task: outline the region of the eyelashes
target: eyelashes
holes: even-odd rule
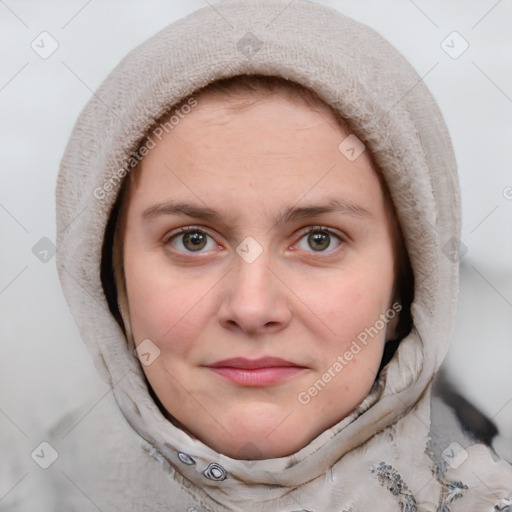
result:
[[[206,252],[217,248],[223,251],[223,247],[214,240],[213,236],[203,229],[195,226],[180,227],[178,231],[171,232],[165,240],[165,245],[168,245],[176,252],[186,256],[197,254],[202,254]],[[344,244],[344,237],[332,229],[324,226],[314,226],[303,230],[298,241],[294,243],[293,250],[296,251],[298,246],[298,250],[308,253],[315,254],[330,254]]]

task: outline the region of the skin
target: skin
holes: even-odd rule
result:
[[[382,329],[321,391],[306,404],[299,403],[298,394],[308,390],[346,352],[358,335],[377,321],[393,302],[394,268],[393,234],[380,182],[367,151],[351,163],[337,148],[347,135],[326,106],[311,107],[280,93],[261,97],[251,106],[235,112],[226,107],[231,100],[198,95],[198,105],[143,158],[136,186],[131,192],[127,212],[123,252],[130,315],[135,344],[149,338],[161,353],[143,372],[165,409],[183,428],[220,453],[238,459],[263,459],[291,455],[349,414],[368,394],[381,362],[387,329]],[[204,365],[232,357],[258,358],[266,356],[280,357],[304,368],[279,383],[262,386],[244,386],[227,380]],[[334,211],[276,223],[276,219],[290,206],[322,205],[332,198],[348,201],[365,212]],[[167,213],[143,218],[143,212],[157,203],[179,201],[216,210],[219,216],[209,219]],[[254,262],[248,264],[235,250],[250,235],[264,250]],[[188,225],[199,229],[199,251],[190,250],[195,247],[178,229]],[[307,232],[319,226],[331,229],[315,244]]]

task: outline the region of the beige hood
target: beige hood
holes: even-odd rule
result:
[[[439,503],[455,504],[438,510],[493,510],[493,506],[511,496],[512,480],[505,475],[505,465],[499,472],[487,449],[482,447],[456,470],[441,460],[437,470],[425,450],[429,435],[431,382],[447,351],[455,313],[458,276],[457,250],[460,225],[460,209],[456,165],[448,132],[436,103],[418,74],[390,44],[372,30],[328,8],[301,0],[242,1],[224,0],[174,23],[128,54],[95,93],[79,117],[62,160],[57,187],[57,265],[64,293],[82,336],[102,377],[111,386],[120,410],[146,450],[140,456],[159,460],[157,469],[166,475],[169,510],[179,510],[191,500],[212,511],[240,510],[247,511],[436,510]],[[227,458],[185,433],[166,420],[150,396],[141,367],[109,309],[100,278],[103,235],[128,162],[149,128],[171,105],[213,80],[245,73],[282,76],[315,90],[325,102],[350,121],[382,170],[399,217],[415,277],[415,295],[412,311],[414,326],[380,376],[379,400],[368,399],[365,413],[341,421],[294,455],[277,459],[248,462]],[[221,481],[204,476],[210,464],[220,464],[227,477]],[[194,465],[184,463],[182,452],[196,460]],[[466,473],[474,489],[463,478]],[[452,484],[461,479],[460,489]]]

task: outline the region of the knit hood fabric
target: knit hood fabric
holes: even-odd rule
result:
[[[432,449],[432,440],[438,433],[431,429],[431,384],[447,350],[455,315],[458,275],[457,251],[461,217],[456,165],[449,135],[436,102],[410,64],[379,34],[327,7],[300,0],[241,1],[227,0],[203,8],[172,24],[129,53],[100,86],[79,116],[62,160],[57,187],[57,264],[63,291],[80,332],[103,379],[110,385],[127,429],[120,430],[104,450],[110,476],[95,499],[109,510],[285,511],[404,511],[427,510],[480,511],[505,510],[512,498],[512,471],[484,445],[465,446],[449,439]],[[108,306],[100,277],[103,236],[130,159],[149,129],[175,103],[214,80],[242,74],[275,75],[309,87],[354,127],[384,175],[402,228],[415,279],[414,301],[411,308],[413,327],[379,377],[375,390],[354,414],[336,424],[293,455],[275,459],[251,461],[235,460],[217,452],[167,421],[150,395],[140,364]],[[128,467],[124,451],[135,444],[141,448]]]

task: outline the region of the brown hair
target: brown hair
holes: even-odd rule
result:
[[[284,94],[290,101],[305,103],[317,112],[319,106],[327,107],[341,127],[349,134],[358,132],[351,127],[349,122],[330,107],[313,91],[297,83],[280,77],[259,75],[238,75],[238,76],[217,80],[196,91],[182,100],[158,120],[147,133],[151,133],[158,125],[164,125],[176,112],[192,98],[200,95],[207,94],[224,99],[229,98],[237,101],[226,102],[226,107],[234,112],[247,108],[262,98],[274,94]],[[104,240],[102,268],[102,281],[111,311],[124,331],[128,341],[133,346],[128,303],[123,265],[123,242],[126,220],[126,212],[131,190],[137,183],[141,168],[137,166],[130,172],[124,181],[111,213]],[[381,368],[390,360],[399,342],[411,329],[410,305],[413,297],[413,276],[407,252],[400,227],[387,185],[380,171],[377,172],[384,194],[386,207],[391,224],[394,237],[395,271],[395,290],[394,297],[403,305],[394,337],[395,342],[387,345]],[[372,158],[373,168],[378,169]],[[147,134],[141,145],[148,140]]]

